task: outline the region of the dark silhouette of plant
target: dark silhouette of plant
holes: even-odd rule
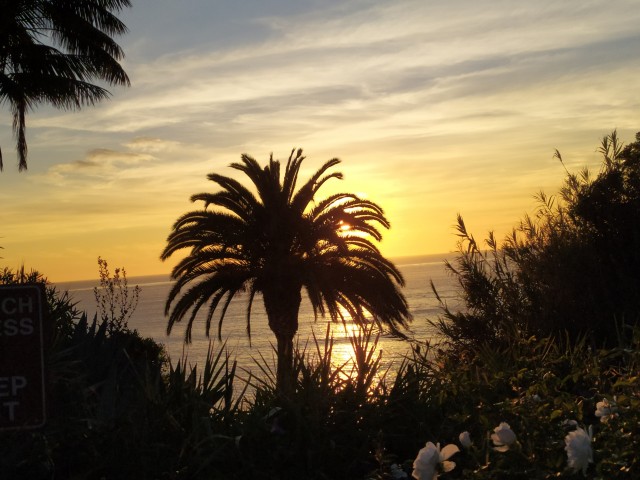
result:
[[[381,239],[378,225],[388,229],[389,225],[379,205],[349,193],[338,193],[321,200],[315,198],[317,192],[329,179],[342,179],[342,173],[326,173],[340,162],[336,159],[329,160],[296,191],[296,186],[303,159],[302,150],[292,150],[281,179],[281,163],[271,157],[264,169],[250,156],[242,155],[241,162],[229,165],[248,176],[257,195],[233,178],[211,173],[207,177],[222,188],[219,192],[194,194],[190,200],[204,202],[206,208],[187,213],[176,221],[161,257],[164,261],[178,250],[189,248],[192,252],[174,267],[172,275],[176,281],[166,301],[166,312],[169,316],[167,331],[187,316],[186,341],[190,341],[192,325],[199,310],[209,304],[205,322],[207,335],[216,309],[222,303],[218,326],[218,337],[228,305],[238,293],[248,292],[247,333],[250,337],[251,308],[256,295],[261,293],[270,327],[277,339],[277,387],[282,392],[292,387],[293,339],[297,331],[301,291],[305,289],[316,315],[328,313],[332,320],[344,319],[345,313],[357,322],[364,322],[367,315],[399,334],[410,318],[406,301],[399,288],[404,282],[399,270],[382,255],[372,241]]]
[[[578,478],[569,467],[563,439],[578,426],[592,426],[596,441],[591,443],[594,463],[588,465],[588,478],[627,479],[640,478],[640,416],[640,327],[627,345],[608,349],[594,349],[586,341],[572,342],[567,339],[522,337],[498,348],[480,344],[464,362],[452,355],[440,355],[428,345],[416,345],[390,376],[380,362],[375,345],[378,332],[368,328],[350,339],[362,360],[336,367],[332,361],[333,340],[329,333],[294,349],[297,389],[285,399],[274,389],[274,383],[255,376],[244,381],[222,343],[210,347],[204,365],[190,366],[185,356],[172,365],[157,342],[126,330],[109,335],[105,324],[79,313],[67,295],[61,296],[48,284],[47,311],[57,333],[45,364],[49,381],[47,423],[38,430],[6,430],[0,436],[0,469],[3,479],[100,478],[242,479],[253,478],[304,479],[384,479],[409,477],[414,459],[426,441],[458,444],[460,432],[468,432],[470,445],[454,456],[456,467],[446,475],[450,479]],[[508,422],[517,436],[517,445],[508,452],[497,452],[488,435],[501,422]],[[47,282],[39,273],[0,269],[0,283]],[[613,406],[607,419],[599,413],[603,399]],[[241,383],[250,381],[253,392],[248,396]]]
[[[98,256],[98,260],[100,283],[100,287],[94,287],[94,295],[101,320],[107,324],[107,329],[108,333],[123,331],[128,329],[128,322],[135,310],[139,301],[140,287],[137,285],[130,290],[128,286],[128,282],[125,268],[116,268],[113,275],[110,274],[107,261]]]
[[[26,271],[23,264],[19,269],[14,270],[7,267],[0,269],[0,285],[40,284],[44,286],[47,303],[47,322],[55,328],[55,341],[59,338],[64,338],[70,335],[75,321],[81,316],[81,312],[77,309],[68,292],[61,292],[53,285],[48,280],[45,276],[35,270]]]
[[[566,171],[567,176],[558,198],[540,193],[536,196],[540,206],[534,217],[526,216],[501,245],[490,232],[484,250],[467,231],[462,218],[458,216],[459,254],[455,262],[446,265],[460,283],[466,310],[455,312],[444,305],[444,316],[434,323],[447,340],[456,345],[509,342],[513,334],[558,335],[567,332],[574,341],[588,333],[596,344],[616,345],[629,330],[624,326],[638,323],[640,315],[640,225],[637,220],[640,214],[640,134],[636,135],[636,142],[623,148],[615,131],[602,140],[599,150],[603,157],[602,169],[594,179],[586,168],[577,175]],[[556,150],[555,157],[563,162],[561,154]]]
[[[76,109],[93,104],[108,97],[110,92],[95,82],[104,82],[109,85],[129,85],[129,79],[119,62],[125,55],[112,37],[127,32],[126,26],[115,16],[120,10],[131,5],[130,0],[0,0],[0,103],[7,103],[11,109],[20,170],[27,169],[27,149],[25,116],[28,111],[44,103],[63,109]],[[0,150],[0,169],[2,169],[2,156]]]
[[[235,362],[230,359],[223,345],[210,346],[206,359],[199,366],[189,366],[185,356],[174,365],[170,363],[161,344],[125,328],[109,334],[107,322],[89,321],[86,314],[78,311],[68,293],[60,293],[37,271],[13,270],[0,268],[0,285],[31,283],[44,284],[47,293],[46,318],[55,334],[45,356],[45,370],[47,374],[47,422],[41,429],[4,431],[0,438],[2,479],[103,478],[223,478],[208,472],[225,464],[234,445],[232,436],[229,441],[224,435],[237,416],[244,389],[235,389]]]

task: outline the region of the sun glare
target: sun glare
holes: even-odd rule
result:
[[[338,223],[340,224],[339,229],[341,231],[348,231],[351,229],[351,225],[348,224],[348,223],[341,221]]]
[[[378,334],[375,325],[361,324],[353,320],[352,316],[344,307],[340,307],[340,313],[342,317],[342,321],[332,322],[328,322],[328,333],[332,340],[331,361],[335,368],[340,369],[340,376],[344,378],[352,377],[357,370],[357,354],[356,350],[360,350],[360,357],[367,351],[373,350],[372,358],[377,358],[382,351],[382,346],[383,342],[378,343],[377,338]]]

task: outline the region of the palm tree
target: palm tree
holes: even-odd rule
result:
[[[257,293],[262,295],[269,326],[277,339],[277,389],[283,393],[292,387],[293,339],[298,329],[298,316],[303,286],[316,316],[328,314],[333,321],[344,319],[344,312],[359,323],[368,315],[398,335],[410,320],[407,303],[399,288],[405,284],[402,275],[392,263],[383,257],[371,239],[381,241],[379,226],[390,227],[379,205],[349,193],[338,193],[319,201],[314,200],[316,193],[329,180],[342,178],[342,173],[325,173],[341,162],[337,159],[329,160],[296,191],[296,185],[303,160],[302,150],[292,150],[281,181],[281,163],[272,156],[264,169],[251,157],[242,154],[241,162],[229,166],[248,175],[257,195],[233,178],[212,173],[207,177],[222,189],[217,192],[192,195],[191,201],[204,201],[204,209],[186,213],[175,222],[161,257],[164,261],[178,250],[191,248],[191,252],[173,268],[172,277],[176,280],[166,300],[165,314],[169,315],[167,333],[187,315],[185,341],[190,342],[192,326],[198,311],[207,304],[206,331],[208,336],[214,312],[222,304],[218,325],[218,338],[227,307],[237,293],[248,292],[247,335],[251,334],[251,308]]]
[[[16,139],[20,170],[27,169],[27,152],[25,115],[28,111],[43,103],[48,103],[57,108],[66,109],[77,109],[87,105],[92,105],[110,95],[106,89],[92,82],[102,81],[110,85],[129,85],[129,79],[119,62],[124,56],[122,50],[112,37],[127,32],[126,26],[114,15],[123,8],[131,5],[130,0],[0,0],[0,103],[8,103],[13,117],[13,128]],[[0,171],[2,168],[2,155],[0,150]]]

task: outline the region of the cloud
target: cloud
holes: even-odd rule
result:
[[[217,15],[222,8],[227,23],[262,26],[259,35],[250,30],[242,42],[216,42],[216,36],[194,38],[188,49],[179,47],[159,56],[138,58],[131,62],[132,89],[119,92],[99,109],[87,111],[82,127],[88,131],[127,136],[172,138],[184,143],[233,148],[284,141],[342,139],[345,133],[364,142],[397,137],[427,136],[458,128],[486,130],[526,123],[531,116],[540,118],[555,110],[575,111],[574,116],[588,116],[582,97],[576,96],[570,84],[587,75],[595,81],[607,74],[601,66],[617,70],[638,56],[631,49],[638,41],[636,8],[622,18],[614,12],[631,5],[630,1],[615,1],[615,8],[604,9],[596,2],[557,2],[515,3],[458,1],[450,2],[405,1],[393,3],[364,1],[322,3],[306,2],[288,14],[283,2],[270,2],[263,8],[235,10],[218,4],[201,5],[196,16],[213,24],[222,23]],[[558,92],[555,105],[529,97],[547,89]],[[48,127],[66,122],[67,118],[51,116]],[[158,153],[149,143],[145,152]],[[140,7],[155,8],[153,4],[142,2]],[[625,99],[633,97],[628,88]]]
[[[57,228],[73,230],[169,226],[181,212],[193,207],[188,200],[190,194],[215,188],[205,177],[208,172],[235,174],[226,166],[247,152],[262,163],[272,151],[277,158],[285,158],[292,147],[304,147],[310,169],[335,155],[344,160],[345,181],[335,187],[364,192],[383,204],[395,226],[391,235],[403,235],[398,248],[420,249],[416,224],[445,220],[446,231],[457,211],[496,218],[498,208],[502,223],[516,220],[539,187],[551,191],[563,172],[551,157],[555,147],[575,166],[593,165],[598,138],[616,126],[627,141],[635,131],[640,105],[637,96],[640,69],[637,27],[640,17],[635,0],[614,0],[605,6],[601,2],[580,0],[523,2],[450,0],[384,2],[380,0],[275,0],[236,2],[193,0],[188,8],[170,0],[139,0],[131,11],[130,33],[122,38],[133,87],[114,90],[111,100],[75,113],[41,108],[29,115],[30,172],[13,185],[6,170],[0,180],[6,234],[34,230],[44,238]],[[10,152],[13,141],[6,115],[0,143]]]
[[[153,155],[140,151],[126,151],[103,148],[97,148],[87,152],[83,158],[74,161],[54,163],[44,173],[31,176],[30,180],[35,183],[57,186],[74,186],[86,189],[87,182],[91,181],[91,188],[98,189],[104,189],[112,182],[119,178],[125,178],[132,171],[157,159]]]
[[[272,34],[238,45],[199,43],[187,51],[175,51],[154,59],[144,59],[133,68],[134,87],[119,95],[86,124],[91,129],[145,134],[160,130],[165,134],[171,130],[186,138],[204,138],[208,130],[227,138],[259,136],[277,129],[284,131],[294,123],[316,133],[333,120],[352,125],[364,118],[390,122],[413,110],[425,129],[432,127],[433,111],[443,106],[449,119],[470,114],[448,107],[451,100],[459,107],[463,98],[476,98],[482,102],[486,95],[520,90],[590,74],[604,62],[614,67],[625,63],[636,54],[620,46],[637,44],[634,15],[622,18],[593,4],[545,2],[528,5],[517,3],[506,9],[500,2],[455,2],[451,3],[406,1],[391,5],[372,2],[353,2],[291,15],[248,17],[247,23],[262,23]],[[608,60],[602,56],[614,52]]]
[[[124,144],[127,148],[141,152],[157,153],[176,149],[180,144],[179,142],[150,137],[137,137],[132,140]]]

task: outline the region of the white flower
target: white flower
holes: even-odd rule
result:
[[[465,448],[470,448],[472,444],[472,442],[470,438],[470,435],[468,431],[463,431],[459,436],[459,441],[461,445]]]
[[[589,426],[587,431],[581,428],[577,428],[576,430],[569,433],[565,438],[565,450],[567,451],[568,463],[568,467],[572,469],[576,472],[582,470],[583,475],[586,475],[586,471],[589,463],[593,463],[593,456],[591,444],[592,438],[592,426]]]
[[[390,465],[390,471],[391,477],[395,480],[399,480],[408,478],[407,474],[406,473],[401,467],[394,463]]]
[[[447,445],[440,451],[440,444],[435,445],[431,442],[428,442],[425,447],[421,449],[413,463],[413,468],[412,477],[417,480],[436,480],[438,476],[437,468],[440,463],[443,471],[448,472],[455,468],[455,462],[447,460],[454,454],[460,451],[456,445],[450,444]]]
[[[505,452],[509,449],[512,444],[516,442],[516,437],[515,433],[511,430],[510,426],[505,422],[501,422],[498,427],[495,428],[491,438],[495,446],[495,451]]]
[[[610,402],[605,398],[601,401],[596,403],[596,409],[595,416],[600,418],[601,423],[608,423],[609,419],[615,416],[615,411],[617,411],[617,406],[615,402]]]
[[[568,429],[571,428],[576,428],[578,425],[577,421],[572,419],[566,419],[562,422],[562,426]]]

